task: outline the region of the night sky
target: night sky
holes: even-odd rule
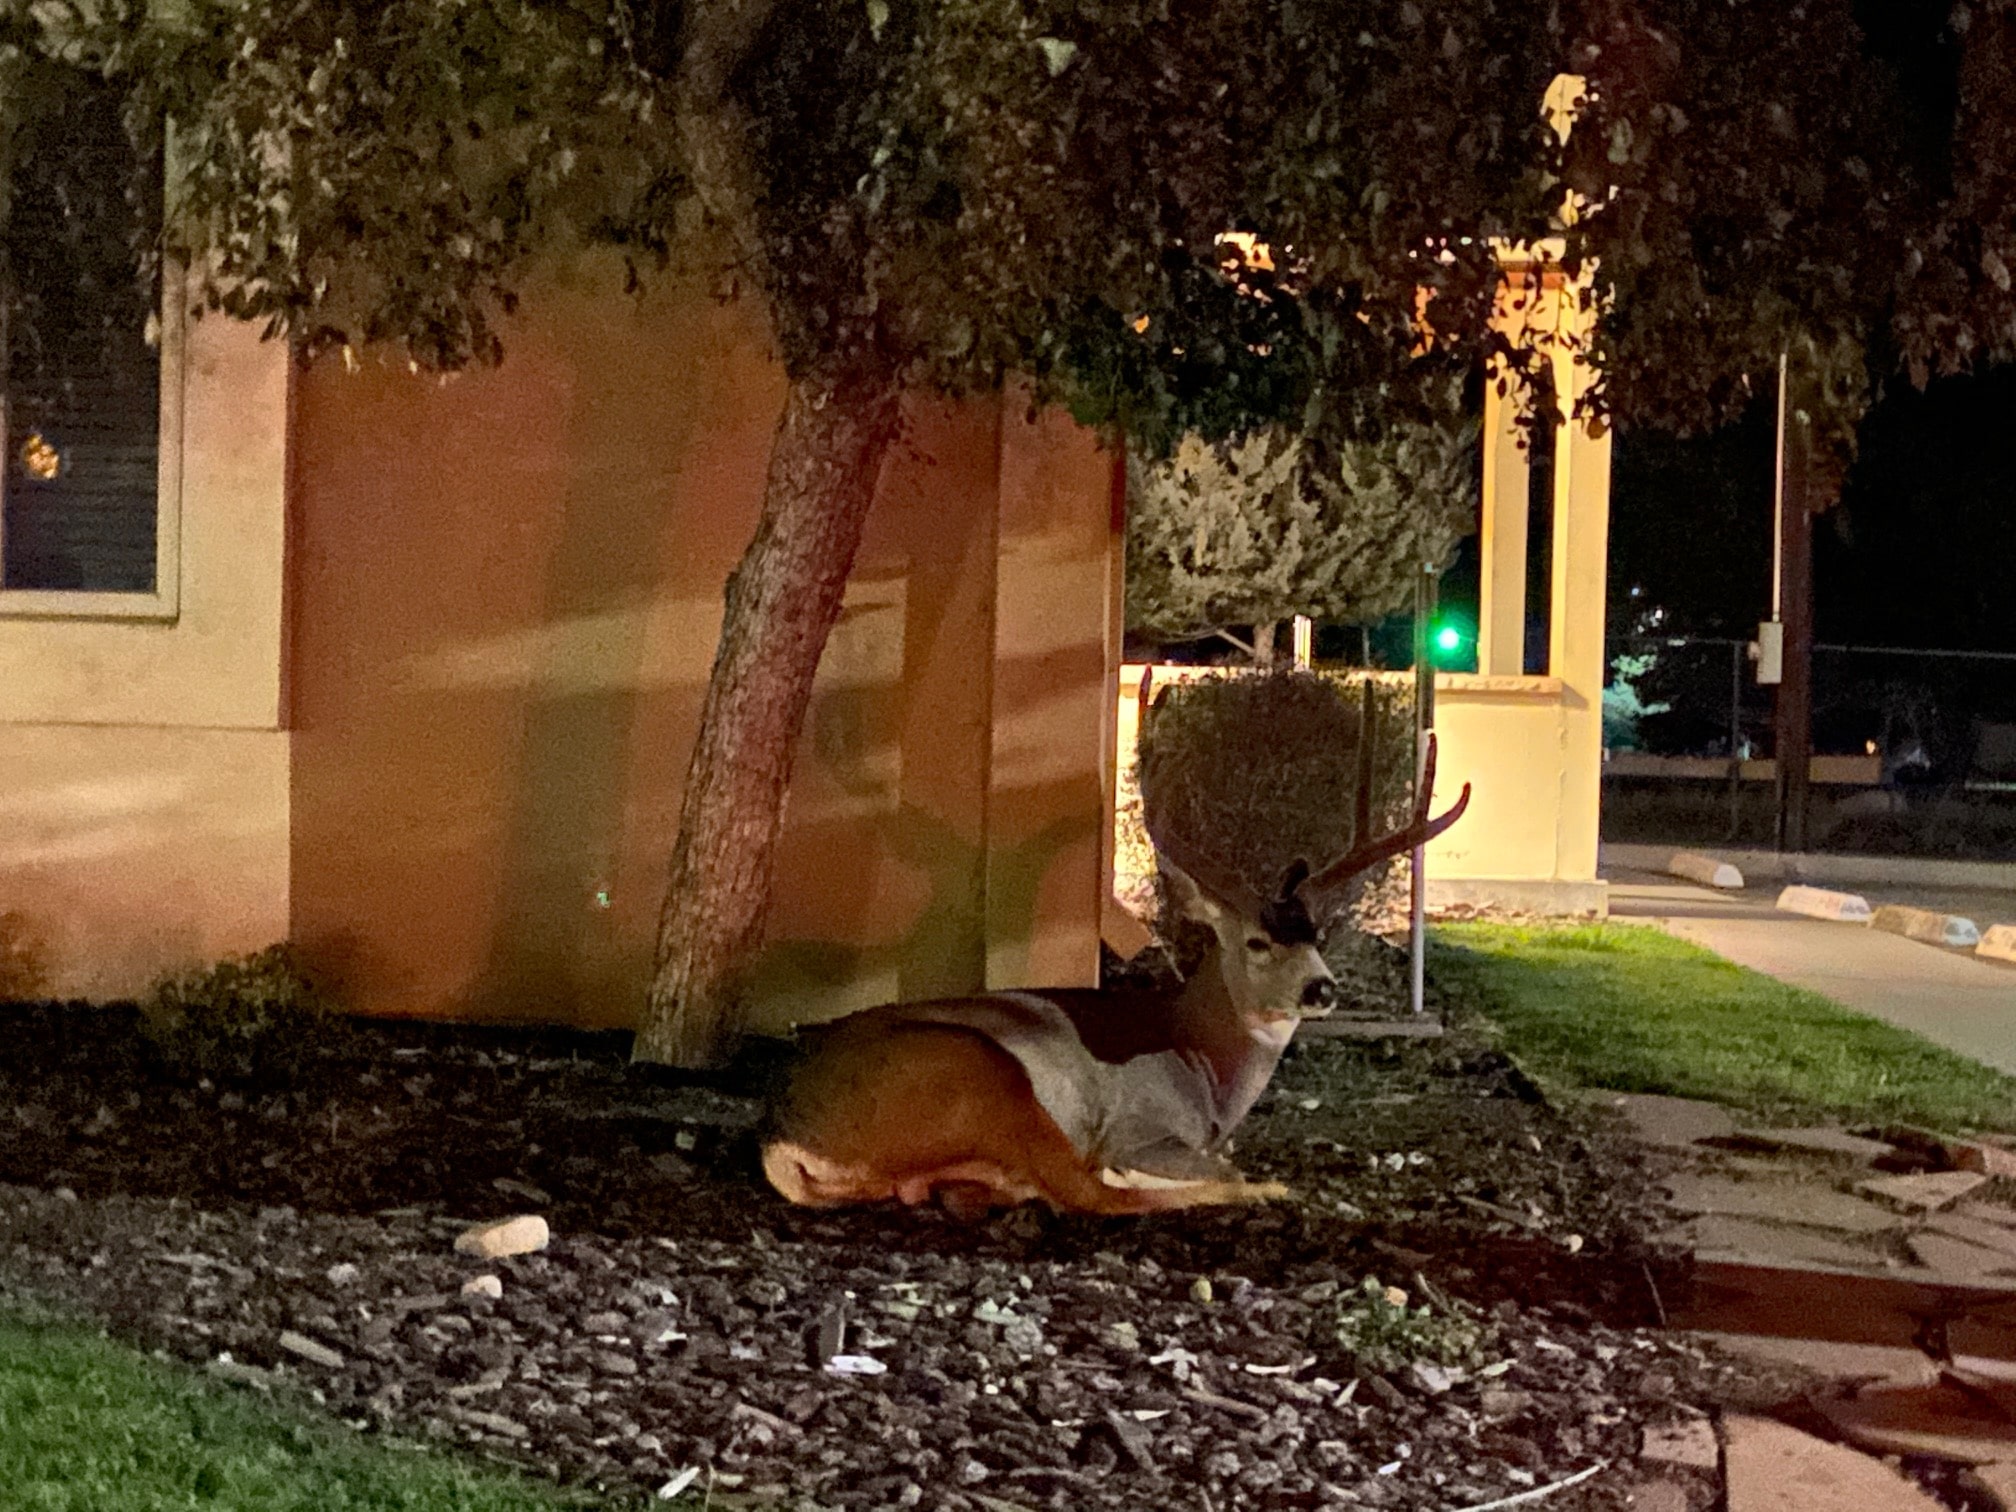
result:
[[[1861,448],[1839,506],[1820,519],[1815,532],[1817,634],[1822,642],[2016,652],[2016,369],[2002,368],[1973,377],[1935,381],[1923,394],[1899,382],[1861,426]],[[1739,424],[1707,437],[1684,441],[1620,428],[1615,455],[1611,574],[1613,632],[1635,629],[1633,618],[1651,606],[1666,611],[1661,629],[1678,634],[1745,635],[1769,612],[1774,406],[1766,397]]]

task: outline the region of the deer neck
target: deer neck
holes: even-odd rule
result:
[[[1227,990],[1215,947],[1185,986],[1174,1007],[1176,1036],[1182,1048],[1198,1057],[1209,1068],[1213,1089],[1213,1122],[1221,1139],[1242,1121],[1265,1090],[1299,1022],[1293,1015],[1255,1024],[1240,1013]]]

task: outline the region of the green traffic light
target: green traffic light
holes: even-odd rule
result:
[[[1453,653],[1461,648],[1463,641],[1462,631],[1453,626],[1445,626],[1436,632],[1435,643],[1437,650],[1446,653]]]

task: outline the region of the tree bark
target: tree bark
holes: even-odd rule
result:
[[[686,784],[645,1015],[633,1048],[637,1059],[698,1067],[716,1061],[739,1026],[738,976],[759,947],[793,760],[823,648],[836,619],[884,458],[900,427],[898,387],[882,377],[819,377],[794,380],[773,441],[760,520],[750,546],[727,583],[722,631]]]
[[[1278,621],[1268,620],[1252,626],[1254,665],[1259,668],[1271,670],[1275,662],[1275,647]]]

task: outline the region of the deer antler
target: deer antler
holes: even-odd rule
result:
[[[1392,857],[1419,846],[1443,833],[1463,815],[1472,793],[1467,782],[1455,803],[1441,815],[1430,818],[1437,754],[1435,735],[1427,736],[1422,775],[1412,821],[1400,830],[1367,840],[1362,828],[1351,849],[1324,865],[1303,884],[1302,893],[1312,901],[1311,912],[1319,916],[1327,911],[1325,894],[1334,893],[1354,877]],[[1361,794],[1360,813],[1365,809]]]

